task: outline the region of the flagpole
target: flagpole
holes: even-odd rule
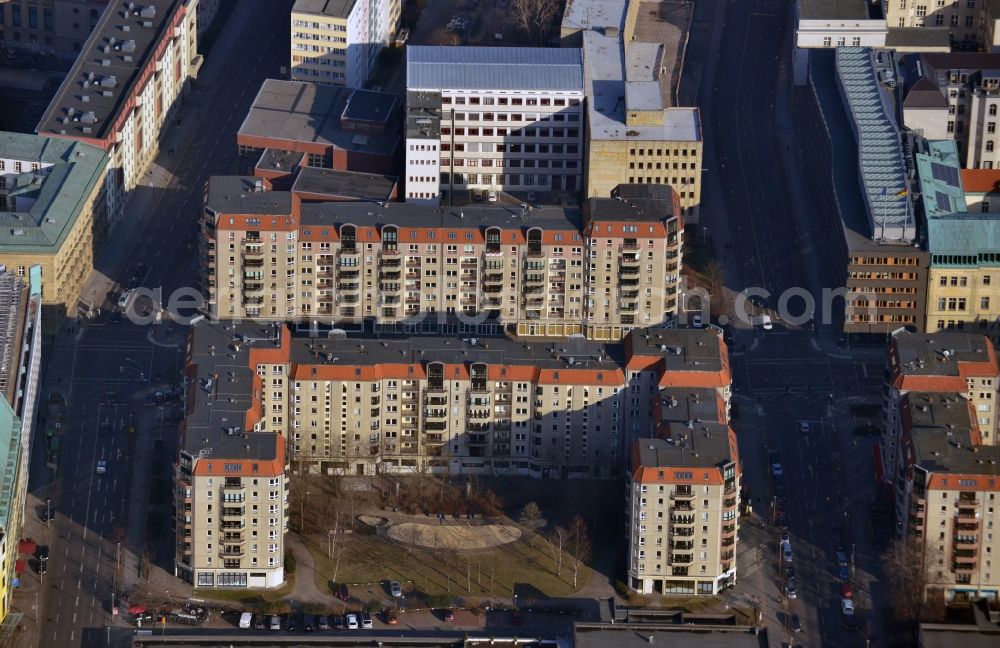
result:
[[[884,242],[885,239],[885,222],[887,210],[887,188],[883,188],[883,213],[881,221],[881,237]]]

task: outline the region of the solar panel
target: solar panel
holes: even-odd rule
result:
[[[940,191],[935,191],[935,198],[938,209],[945,212],[952,212],[951,203],[948,195]]]
[[[959,173],[958,169],[947,165],[935,162],[931,162],[932,175],[934,179],[941,181],[955,188],[960,188]]]

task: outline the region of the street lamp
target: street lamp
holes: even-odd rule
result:
[[[51,507],[50,502],[51,502],[50,498],[46,498],[46,525],[49,529],[51,525]]]

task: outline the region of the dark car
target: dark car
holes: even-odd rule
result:
[[[850,569],[846,566],[841,566],[838,573],[840,580],[845,583],[850,581]]]
[[[48,507],[42,509],[39,518],[42,522],[47,522],[55,519],[55,511]]]
[[[310,632],[314,630],[316,626],[316,620],[314,615],[309,614],[305,614],[303,617],[303,631]]]
[[[343,615],[337,615],[333,617],[333,629],[340,630],[344,629],[346,621]]]
[[[288,614],[286,618],[286,630],[291,633],[297,629],[297,619],[295,614]]]
[[[441,617],[444,621],[449,622],[454,622],[455,618],[453,610],[449,609],[444,609],[441,613]]]
[[[337,596],[340,600],[345,601],[349,600],[350,595],[348,586],[344,583],[340,583],[337,589]]]
[[[318,630],[330,630],[330,618],[326,615],[320,615],[317,619],[316,626]]]
[[[37,548],[36,555],[39,560],[44,562],[48,560],[49,556],[49,549],[48,545],[39,545]]]
[[[791,619],[791,628],[793,632],[801,632],[802,628],[800,620],[798,614],[792,614]]]
[[[253,619],[252,625],[254,629],[259,630],[265,630],[269,629],[268,616],[263,614],[254,614]]]

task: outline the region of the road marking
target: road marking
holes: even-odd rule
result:
[[[75,603],[74,607],[78,607],[79,605],[79,596],[78,594],[75,598]]]

